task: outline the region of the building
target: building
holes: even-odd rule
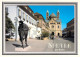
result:
[[[37,13],[34,13],[35,18],[38,18],[36,19],[40,22],[38,22],[38,26],[42,29],[42,32],[47,31],[49,31],[48,26],[47,26],[45,21],[42,15],[36,12]]]
[[[62,32],[62,37],[67,37],[67,28],[65,28]]]
[[[14,29],[15,34],[15,38],[18,39],[19,39],[18,30],[19,22],[20,20],[24,21],[24,23],[28,25],[29,29],[30,29],[28,33],[28,38],[36,38],[36,36],[41,34],[41,28],[37,27],[37,21],[35,17],[34,18],[34,13],[30,8],[29,6],[8,6],[7,4],[6,8],[8,12],[8,16],[12,21],[15,27],[15,31]],[[40,33],[37,34],[38,30]]]
[[[50,35],[51,33],[56,36],[62,36],[61,24],[61,20],[59,18],[59,9],[57,12],[57,17],[53,12],[49,17],[49,11],[47,9],[46,16],[46,22],[48,23],[49,27],[49,31]]]
[[[67,37],[74,37],[74,19],[71,20],[71,21],[67,23]]]

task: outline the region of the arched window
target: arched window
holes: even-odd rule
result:
[[[59,22],[56,24],[60,24],[60,22]]]
[[[53,24],[52,27],[53,28],[54,28]]]
[[[59,29],[59,26],[58,27]]]

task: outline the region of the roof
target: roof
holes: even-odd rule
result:
[[[34,15],[43,16],[39,13],[37,12],[35,13],[34,14]]]
[[[49,13],[48,9],[47,12]]]
[[[60,22],[62,21],[60,19],[57,19],[53,21]],[[48,23],[49,23],[50,20],[44,20]]]
[[[59,11],[60,10],[56,11],[59,12]]]
[[[51,17],[55,17],[57,16],[53,13],[49,16]]]
[[[44,21],[48,23],[49,21],[50,20],[46,20]]]
[[[22,9],[33,18],[36,20],[37,20],[32,14],[32,13],[28,12],[30,11],[26,9],[25,6],[17,6],[20,7]],[[31,10],[30,7],[29,9]],[[35,13],[33,13],[33,14],[34,14]]]
[[[37,19],[44,19],[44,17],[40,14],[37,12],[33,14],[35,15],[33,16],[42,16],[40,18],[38,17]]]
[[[61,22],[61,20],[59,19],[57,19],[56,22]]]

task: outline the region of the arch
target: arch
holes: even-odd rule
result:
[[[54,32],[52,32],[52,35],[54,35]]]
[[[60,33],[58,33],[58,36],[60,36]]]

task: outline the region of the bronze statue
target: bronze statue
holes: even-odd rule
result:
[[[29,29],[27,25],[22,22],[24,21],[19,21],[19,25],[18,30],[19,35],[22,46],[24,49],[23,40],[25,40],[26,47],[27,45],[28,47],[27,43],[27,39],[28,31]]]

